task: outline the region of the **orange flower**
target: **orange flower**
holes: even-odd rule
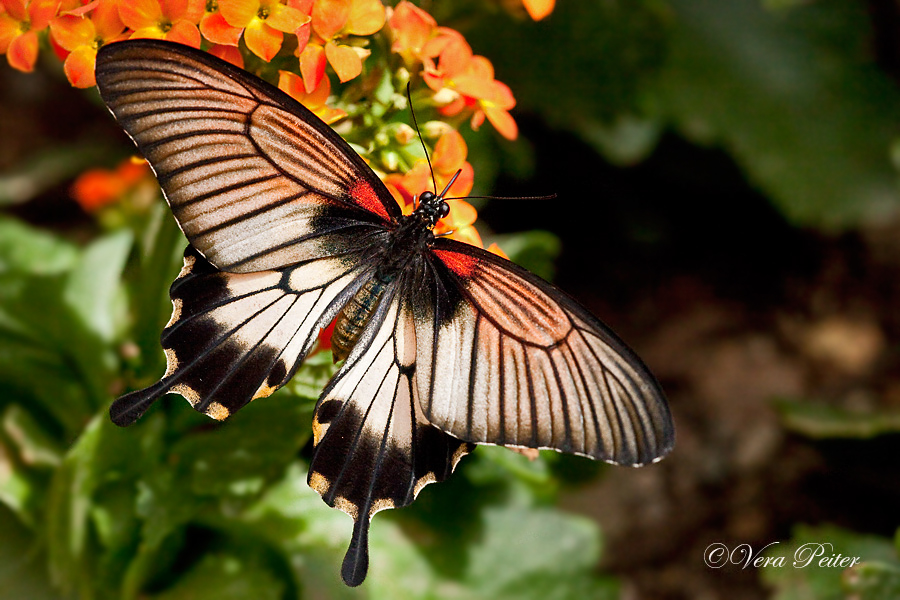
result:
[[[514,107],[516,102],[509,87],[494,79],[493,65],[483,56],[473,56],[464,70],[449,81],[447,87],[461,93],[460,97],[440,111],[447,116],[453,116],[468,108],[472,111],[471,126],[477,130],[484,121],[486,117],[500,134],[511,140],[516,139],[518,131],[516,123],[508,111]]]
[[[330,64],[342,83],[357,77],[362,71],[362,61],[370,52],[362,48],[338,43],[340,39],[350,35],[361,36],[369,36],[381,30],[385,22],[385,10],[380,0],[315,0],[311,9],[311,32],[315,37],[306,45],[298,46],[297,55],[300,59],[307,93],[318,87],[324,75],[324,66],[326,61]]]
[[[437,36],[428,42],[422,51],[426,55],[424,78],[427,85],[437,92],[446,89],[459,95],[441,111],[445,116],[454,116],[467,109],[472,112],[471,124],[474,130],[481,125],[486,117],[502,136],[514,140],[518,134],[517,125],[508,111],[515,106],[515,100],[508,86],[494,79],[493,65],[485,57],[473,55],[470,46],[460,34],[452,30],[442,29]]]
[[[233,45],[229,45],[215,44],[208,49],[209,53],[230,63],[242,69],[244,68],[244,59],[238,47]]]
[[[216,44],[228,46],[237,46],[243,31],[240,27],[234,27],[228,24],[219,8],[219,4],[217,0],[207,0],[204,13],[199,23],[199,29],[204,38]]]
[[[300,102],[325,122],[330,124],[345,116],[345,111],[327,106],[326,102],[330,94],[331,87],[329,78],[323,76],[318,87],[310,93],[306,93],[303,78],[295,73],[284,71],[279,71],[279,80],[278,87]]]
[[[423,49],[426,44],[432,37],[437,27],[435,19],[427,12],[407,1],[403,0],[395,8],[389,21],[389,25],[393,38],[392,51],[400,55],[407,66],[411,68],[415,64],[422,61]]]
[[[74,87],[85,88],[95,86],[94,71],[96,55],[100,47],[110,42],[125,38],[124,32],[125,27],[120,18],[116,0],[94,0],[89,17],[77,14],[86,12],[80,10],[67,12],[53,20],[50,25],[51,35],[56,44],[66,51],[64,70],[69,81]]]
[[[60,5],[60,0],[1,0],[0,5],[0,54],[6,53],[9,64],[15,69],[26,72],[31,72],[37,59],[39,43],[38,33],[46,28],[52,18],[56,16]]]
[[[119,3],[119,14],[123,23],[130,29],[134,30],[130,39],[139,38],[165,39],[199,48],[201,37],[196,24],[203,14],[205,6],[204,0],[126,0]]]
[[[462,171],[448,192],[447,196],[455,199],[450,201],[451,210],[449,215],[435,226],[435,233],[477,246],[484,247],[480,237],[473,225],[477,218],[477,211],[471,204],[459,198],[467,196],[472,189],[474,174],[471,165],[466,161],[467,147],[461,135],[453,129],[449,129],[438,139],[431,157],[437,188],[436,193],[442,191],[458,171]],[[424,191],[432,189],[433,185],[427,162],[421,159],[407,174],[392,174],[385,177],[384,182],[403,209],[405,215],[413,211],[416,197]]]
[[[508,111],[515,106],[515,99],[507,86],[495,80],[493,67],[486,57],[473,55],[471,48],[462,35],[453,29],[437,26],[436,22],[428,13],[404,0],[397,5],[388,24],[393,37],[392,51],[399,54],[410,69],[420,61],[425,69],[422,74],[426,83],[435,93],[448,92],[451,97],[442,111],[445,116],[454,116],[465,110],[471,113],[471,126],[477,129],[486,117],[505,138],[516,139],[518,127]]]
[[[524,6],[530,17],[536,21],[541,20],[549,15],[553,11],[555,4],[555,0],[522,0]]]
[[[309,17],[296,8],[283,4],[278,0],[221,0],[219,6],[221,13],[228,25],[244,30],[243,38],[248,48],[255,54],[268,63],[280,50],[283,42],[284,33],[292,33],[309,21]]]
[[[122,199],[125,194],[134,189],[143,181],[152,179],[152,173],[146,161],[129,158],[123,161],[115,169],[93,169],[85,172],[76,179],[71,189],[72,196],[86,212],[94,212],[107,205]]]

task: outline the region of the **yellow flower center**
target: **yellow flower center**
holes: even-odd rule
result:
[[[270,13],[270,10],[268,6],[261,6],[257,13],[258,18],[262,20],[266,20]]]

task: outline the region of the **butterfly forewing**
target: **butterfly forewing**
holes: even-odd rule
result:
[[[469,442],[549,448],[621,464],[636,465],[648,463],[668,453],[673,443],[671,416],[659,385],[637,356],[607,328],[564,293],[512,263],[480,249],[441,238],[434,245],[429,270],[414,302],[417,322],[418,386],[426,418],[444,431]]]
[[[299,261],[342,252],[347,240],[381,229],[401,215],[399,207],[365,162],[332,130],[301,105],[268,84],[206,54],[159,41],[141,40],[106,46],[98,54],[96,76],[102,98],[153,167],[178,222],[191,244],[219,269],[234,272],[248,272],[280,268]]]

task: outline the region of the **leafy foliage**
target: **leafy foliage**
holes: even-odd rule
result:
[[[152,289],[144,278],[156,281],[175,272],[183,240],[168,220],[145,225],[135,232],[121,227],[81,248],[9,219],[0,222],[9,242],[0,246],[3,303],[0,315],[0,367],[5,394],[0,401],[0,448],[6,470],[0,478],[0,501],[10,534],[0,539],[0,555],[7,556],[2,597],[62,598],[297,598],[314,589],[319,597],[393,598],[419,595],[446,598],[568,598],[613,596],[616,583],[591,574],[599,555],[597,527],[584,519],[563,515],[549,506],[561,482],[540,461],[533,464],[521,457],[497,459],[490,451],[467,460],[472,481],[439,492],[443,509],[472,504],[464,513],[477,527],[441,529],[441,515],[424,508],[420,513],[376,520],[371,543],[376,566],[362,591],[347,590],[336,576],[350,522],[329,507],[306,485],[304,454],[315,400],[334,370],[329,353],[315,354],[286,388],[219,425],[189,409],[179,398],[162,404],[131,429],[118,429],[106,418],[106,408],[116,391],[157,377],[162,366],[155,337],[167,316],[164,284]],[[519,250],[540,255],[541,242],[525,241]],[[508,477],[519,471],[519,492]],[[40,575],[49,564],[50,580]]]

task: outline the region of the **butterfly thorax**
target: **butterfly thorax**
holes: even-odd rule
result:
[[[387,287],[398,275],[406,269],[411,261],[417,260],[434,240],[432,229],[439,220],[448,214],[449,208],[442,198],[426,191],[421,195],[419,204],[412,214],[401,217],[397,227],[391,232],[390,239],[380,263],[373,276],[347,303],[338,315],[332,337],[332,350],[335,362],[346,359],[378,305]]]

